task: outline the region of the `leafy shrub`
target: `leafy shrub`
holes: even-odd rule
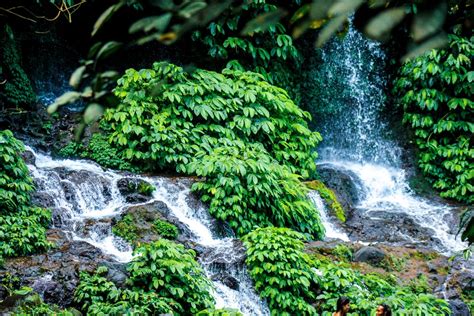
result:
[[[178,313],[188,312],[195,313],[201,310],[214,307],[214,300],[210,293],[213,284],[206,278],[202,269],[195,260],[195,254],[193,250],[184,249],[184,246],[165,239],[162,239],[155,242],[141,246],[134,251],[136,257],[129,265],[128,269],[130,273],[129,284],[136,288],[142,289],[147,292],[152,292],[159,296],[171,299],[176,303],[174,307]]]
[[[368,274],[364,275],[359,272],[343,266],[330,263],[323,264],[319,263],[316,267],[320,278],[317,310],[324,316],[330,316],[335,309],[337,300],[342,295],[347,296],[351,302],[351,312],[360,315],[370,315],[374,311],[378,304],[387,303],[399,315],[450,315],[449,303],[430,294],[415,292],[409,287],[394,286],[379,276],[374,274]]]
[[[306,186],[312,190],[316,190],[325,201],[327,206],[333,211],[335,216],[342,222],[346,222],[345,214],[344,210],[342,206],[339,202],[334,191],[330,189],[322,182],[317,180],[314,180],[310,182],[305,182]]]
[[[0,106],[3,102],[6,106],[12,106],[16,107],[23,106],[29,106],[36,101],[36,96],[32,88],[31,83],[20,64],[21,60],[15,41],[13,32],[8,25],[4,25],[3,29],[0,29],[0,40],[3,44],[0,48],[0,74],[9,79],[0,87],[4,87],[0,92]]]
[[[139,171],[140,168],[132,165],[121,157],[117,149],[110,145],[106,135],[98,133],[94,134],[86,145],[75,142],[71,142],[61,149],[58,154],[63,157],[70,158],[83,158],[93,160],[103,167],[107,168],[132,171]]]
[[[108,109],[104,116],[104,124],[109,124],[111,131],[110,141],[121,150],[123,157],[148,169],[173,168],[190,175],[206,176],[206,181],[193,185],[193,190],[200,193],[203,201],[210,202],[210,213],[220,219],[227,220],[240,236],[247,233],[257,226],[287,226],[316,238],[321,237],[323,231],[317,211],[305,195],[307,191],[300,181],[300,175],[307,178],[315,169],[315,146],[321,139],[319,134],[308,130],[306,120],[311,117],[293,103],[285,91],[269,84],[255,73],[226,70],[222,74],[201,70],[188,74],[179,67],[166,63],[154,63],[153,68],[136,71],[130,68],[120,80],[114,93],[123,101],[116,109]]]
[[[166,63],[154,63],[153,69],[143,69],[139,71],[129,69],[119,81],[115,93],[122,103],[116,108],[107,110],[103,118],[111,128],[110,142],[121,149],[125,158],[151,169],[176,167],[178,171],[185,171],[185,166],[193,157],[195,153],[201,150],[211,151],[218,143],[218,139],[241,140],[247,143],[260,142],[269,153],[281,163],[290,167],[292,171],[306,177],[315,170],[314,160],[317,155],[313,148],[321,139],[319,134],[308,129],[306,120],[310,119],[310,115],[300,109],[293,103],[284,90],[265,82],[261,76],[255,73],[230,70],[224,70],[222,74],[199,69],[190,74],[185,72],[182,68]]]
[[[82,303],[82,308],[89,315],[113,315],[136,314],[152,314],[171,313],[173,314],[177,311],[173,308],[176,304],[172,299],[164,298],[153,292],[148,292],[141,289],[123,289],[119,288],[105,277],[107,273],[107,268],[100,266],[94,274],[90,274],[84,270],[80,274],[80,282],[75,292],[74,297],[75,301]]]
[[[115,235],[120,237],[132,244],[136,244],[135,243],[139,238],[139,232],[133,217],[129,214],[125,215],[125,216],[112,226],[112,231]]]
[[[45,233],[51,217],[50,211],[41,208],[32,206],[30,202],[30,196],[34,189],[33,182],[29,175],[29,171],[20,155],[24,150],[24,145],[14,137],[10,130],[0,131],[0,256],[21,256],[30,254],[45,250],[50,246],[46,239]]]
[[[316,310],[311,304],[315,297],[314,289],[319,282],[312,268],[312,263],[308,255],[304,253],[303,235],[286,228],[259,228],[250,233],[243,238],[244,243],[247,248],[247,257],[246,262],[249,268],[249,272],[261,297],[267,300],[272,315],[301,315],[316,314]]]
[[[237,310],[225,308],[223,309],[208,309],[197,313],[196,316],[243,316],[242,313],[241,313]]]
[[[399,77],[395,82],[394,92],[404,110],[404,122],[411,125],[414,131],[416,144],[419,150],[419,165],[425,174],[431,179],[433,186],[441,192],[441,196],[472,204],[474,200],[474,153],[473,142],[474,124],[472,120],[474,113],[473,89],[474,73],[472,66],[474,55],[474,39],[463,38],[455,35],[450,35],[450,44],[448,48],[441,50],[434,50],[405,64],[400,70]]]
[[[229,222],[230,226],[236,231],[238,235],[243,235],[252,231],[256,225],[263,227],[268,226],[288,227],[309,235],[314,238],[320,238],[324,233],[324,229],[320,223],[319,214],[314,205],[306,196],[308,190],[299,180],[299,176],[291,173],[290,168],[280,165],[275,159],[271,158],[263,146],[256,144],[245,144],[240,141],[234,141],[220,140],[221,146],[212,151],[208,154],[204,151],[197,153],[196,159],[186,166],[188,173],[204,177],[206,181],[193,183],[192,190],[201,194],[202,201],[210,203],[209,212],[215,217]]]
[[[342,244],[339,244],[333,249],[332,254],[342,260],[347,261],[351,261],[353,257],[353,250],[346,245]]]
[[[293,39],[282,23],[275,23],[266,28],[261,22],[255,30],[251,30],[252,36],[242,36],[241,32],[249,19],[266,14],[278,14],[276,5],[264,0],[257,1],[246,1],[237,3],[238,9],[232,6],[204,29],[195,31],[192,36],[193,40],[201,43],[207,48],[209,56],[215,60],[229,61],[226,66],[231,69],[242,70],[250,70],[260,74],[269,82],[290,91],[292,96],[299,100],[298,82],[295,77],[302,60],[301,55],[294,44]],[[291,5],[298,4],[301,1],[291,1]],[[286,6],[290,5],[288,0]]]
[[[153,226],[153,227],[157,233],[161,236],[165,238],[172,239],[176,239],[178,236],[178,228],[174,225],[164,220],[163,220],[158,219],[154,221]]]
[[[146,196],[151,196],[155,188],[153,185],[144,181],[143,182],[139,182],[137,190],[138,192],[139,193]]]

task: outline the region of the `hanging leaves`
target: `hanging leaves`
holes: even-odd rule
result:
[[[366,35],[371,38],[376,40],[383,41],[388,40],[390,33],[394,27],[398,25],[402,21],[405,16],[405,8],[401,7],[396,7],[384,11],[373,18],[367,23],[364,30]]]

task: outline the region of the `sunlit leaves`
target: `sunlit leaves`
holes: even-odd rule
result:
[[[249,268],[249,273],[254,281],[256,290],[260,293],[260,297],[267,299],[272,315],[316,315],[316,310],[310,303],[316,298],[313,289],[320,281],[313,270],[310,258],[304,251],[303,235],[286,228],[258,228],[244,237],[244,243],[247,248],[247,257],[246,262]]]
[[[44,209],[32,206],[30,200],[30,196],[34,189],[33,181],[29,175],[29,171],[20,155],[24,150],[24,146],[21,142],[14,138],[10,130],[0,131],[0,257],[4,257],[23,256],[46,250],[51,246],[46,240],[45,234],[51,215],[49,211]]]
[[[474,131],[474,106],[472,84],[469,79],[472,71],[474,54],[474,46],[473,41],[450,34],[450,48],[443,50],[433,50],[425,55],[405,64],[400,71],[400,77],[395,83],[395,92],[398,96],[400,104],[405,108],[404,122],[410,124],[415,132],[417,145],[420,151],[419,166],[431,179],[434,187],[441,192],[441,196],[469,203],[474,202],[474,152],[472,135]]]

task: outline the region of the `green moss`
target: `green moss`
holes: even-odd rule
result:
[[[307,187],[313,190],[316,190],[325,201],[326,203],[333,212],[338,219],[342,222],[346,221],[345,213],[343,208],[341,204],[339,203],[337,198],[333,190],[329,189],[324,183],[318,180],[313,180],[315,181],[305,182]]]
[[[2,43],[0,52],[1,74],[5,81],[4,85],[0,85],[0,103],[8,107],[12,106],[17,107],[27,107],[36,101],[36,96],[31,85],[31,83],[20,64],[21,61],[20,54],[17,49],[12,29],[6,24],[0,37]]]
[[[333,250],[332,254],[337,258],[343,261],[351,261],[353,257],[353,250],[346,245],[342,244],[338,244]]]
[[[380,264],[381,267],[388,271],[395,271],[399,272],[403,270],[406,266],[407,262],[407,258],[403,257],[397,257],[391,254],[387,254]]]
[[[134,166],[130,163],[124,160],[121,155],[117,150],[117,149],[111,146],[107,139],[107,135],[104,134],[96,133],[91,138],[87,144],[83,144],[75,142],[71,142],[61,149],[59,150],[58,154],[63,157],[68,158],[83,158],[92,160],[96,162],[100,165],[106,168],[125,170],[135,172],[140,171],[139,167]],[[153,193],[154,188],[150,191],[150,187],[142,187],[137,189],[146,192]]]
[[[112,232],[116,235],[131,243],[131,244],[135,244],[139,238],[139,233],[138,229],[135,224],[134,218],[129,214],[126,215],[112,227]]]
[[[159,219],[158,219],[154,221],[153,225],[153,229],[162,237],[169,239],[176,239],[178,236],[178,228],[174,225],[166,221]]]

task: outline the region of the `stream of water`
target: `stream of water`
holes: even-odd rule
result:
[[[38,193],[49,195],[56,215],[53,219],[53,225],[68,233],[72,239],[85,241],[99,248],[105,253],[114,257],[117,261],[128,262],[133,259],[132,250],[129,244],[112,234],[111,219],[118,216],[130,207],[140,205],[139,203],[127,203],[121,194],[117,184],[119,180],[128,177],[119,173],[103,169],[94,163],[76,160],[55,160],[28,147],[35,157],[35,164],[28,165],[37,186]],[[191,231],[192,241],[212,251],[205,252],[211,257],[201,257],[199,260],[209,278],[221,273],[238,281],[238,289],[232,289],[219,281],[213,281],[215,289],[213,294],[218,308],[223,307],[238,309],[245,315],[270,315],[267,306],[254,291],[252,282],[242,265],[235,264],[235,257],[240,256],[235,251],[234,239],[230,237],[219,238],[211,229],[211,218],[204,206],[192,196],[187,179],[156,177],[134,177],[148,182],[156,188],[150,201],[145,202],[149,204],[158,201],[164,202],[175,217]],[[219,264],[215,264],[214,258],[219,258]]]
[[[402,151],[387,125],[387,107],[385,93],[387,86],[386,56],[380,44],[367,39],[351,25],[344,39],[334,39],[321,50],[315,52],[317,59],[311,73],[318,96],[314,108],[323,109],[315,120],[320,123],[318,128],[325,139],[318,150],[320,154],[319,166],[354,176],[361,187],[358,193],[360,200],[355,206],[356,210],[368,219],[379,220],[382,213],[393,218],[409,218],[432,235],[435,240],[431,246],[441,252],[448,254],[464,248],[464,244],[455,238],[455,228],[452,223],[456,223],[451,206],[431,201],[417,196],[409,186],[407,177],[401,161]],[[416,237],[405,233],[404,239],[415,243],[419,242]],[[381,236],[380,242],[384,242]]]

